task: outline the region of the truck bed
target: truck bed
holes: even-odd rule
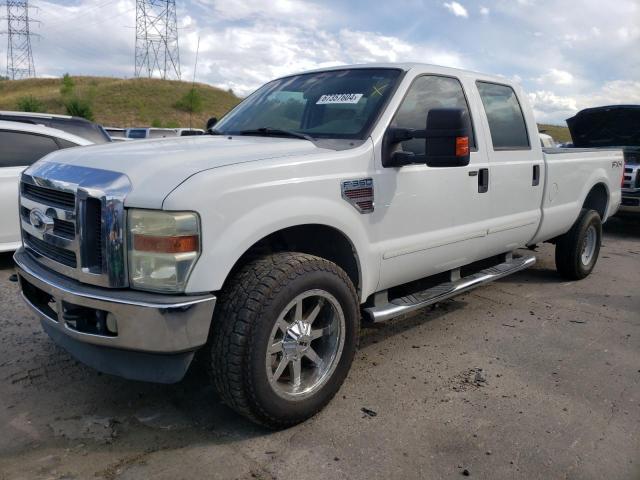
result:
[[[539,243],[566,233],[571,225],[567,218],[577,218],[580,210],[588,194],[593,196],[594,205],[598,204],[603,222],[617,211],[621,201],[620,184],[624,161],[622,149],[560,148],[543,148],[543,154],[545,165],[545,189],[542,202],[542,219],[539,229],[531,243]],[[591,189],[594,184],[596,190],[602,189],[601,193],[592,193]]]

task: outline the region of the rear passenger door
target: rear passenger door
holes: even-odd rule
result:
[[[476,86],[485,114],[481,117],[486,129],[489,134],[485,136],[486,146],[489,153],[489,189],[491,208],[491,218],[488,230],[488,239],[495,253],[505,252],[524,245],[533,238],[541,219],[541,205],[544,183],[544,164],[539,144],[533,145],[533,140],[538,138],[530,134],[535,125],[527,125],[526,119],[531,115],[526,115],[517,94],[511,86],[485,81],[477,81]]]
[[[0,249],[9,250],[17,247],[20,241],[18,207],[18,185],[21,172],[27,167],[47,154],[60,148],[53,138],[46,136],[0,129]]]

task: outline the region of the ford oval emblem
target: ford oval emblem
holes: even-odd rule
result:
[[[45,231],[49,225],[53,225],[53,219],[49,217],[39,210],[34,208],[29,215],[29,220],[31,225],[35,228],[40,231]]]

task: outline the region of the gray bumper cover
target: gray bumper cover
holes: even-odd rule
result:
[[[186,371],[196,349],[206,343],[216,300],[215,296],[210,294],[193,296],[156,294],[129,290],[116,290],[90,286],[78,282],[44,268],[31,258],[24,250],[20,249],[14,255],[23,297],[27,303],[39,316],[45,330],[53,340],[81,361],[99,370],[128,378],[168,383],[180,380]],[[111,315],[110,319],[117,324],[117,334],[104,335],[80,331],[67,321],[63,312],[68,307],[83,307],[88,313],[94,309],[104,316]],[[37,302],[44,296],[51,296],[48,305]]]

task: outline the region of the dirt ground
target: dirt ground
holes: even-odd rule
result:
[[[127,381],[100,374],[79,364],[51,342],[19,298],[17,284],[9,281],[13,266],[9,255],[0,256],[0,479],[324,479],[455,478],[463,476],[491,479],[640,479],[640,221],[610,220],[598,264],[592,276],[580,282],[564,282],[554,271],[552,245],[541,246],[535,267],[416,315],[364,330],[360,349],[346,383],[331,404],[316,417],[299,426],[276,433],[256,427],[221,404],[198,372],[192,372],[179,385],[161,386]]]

